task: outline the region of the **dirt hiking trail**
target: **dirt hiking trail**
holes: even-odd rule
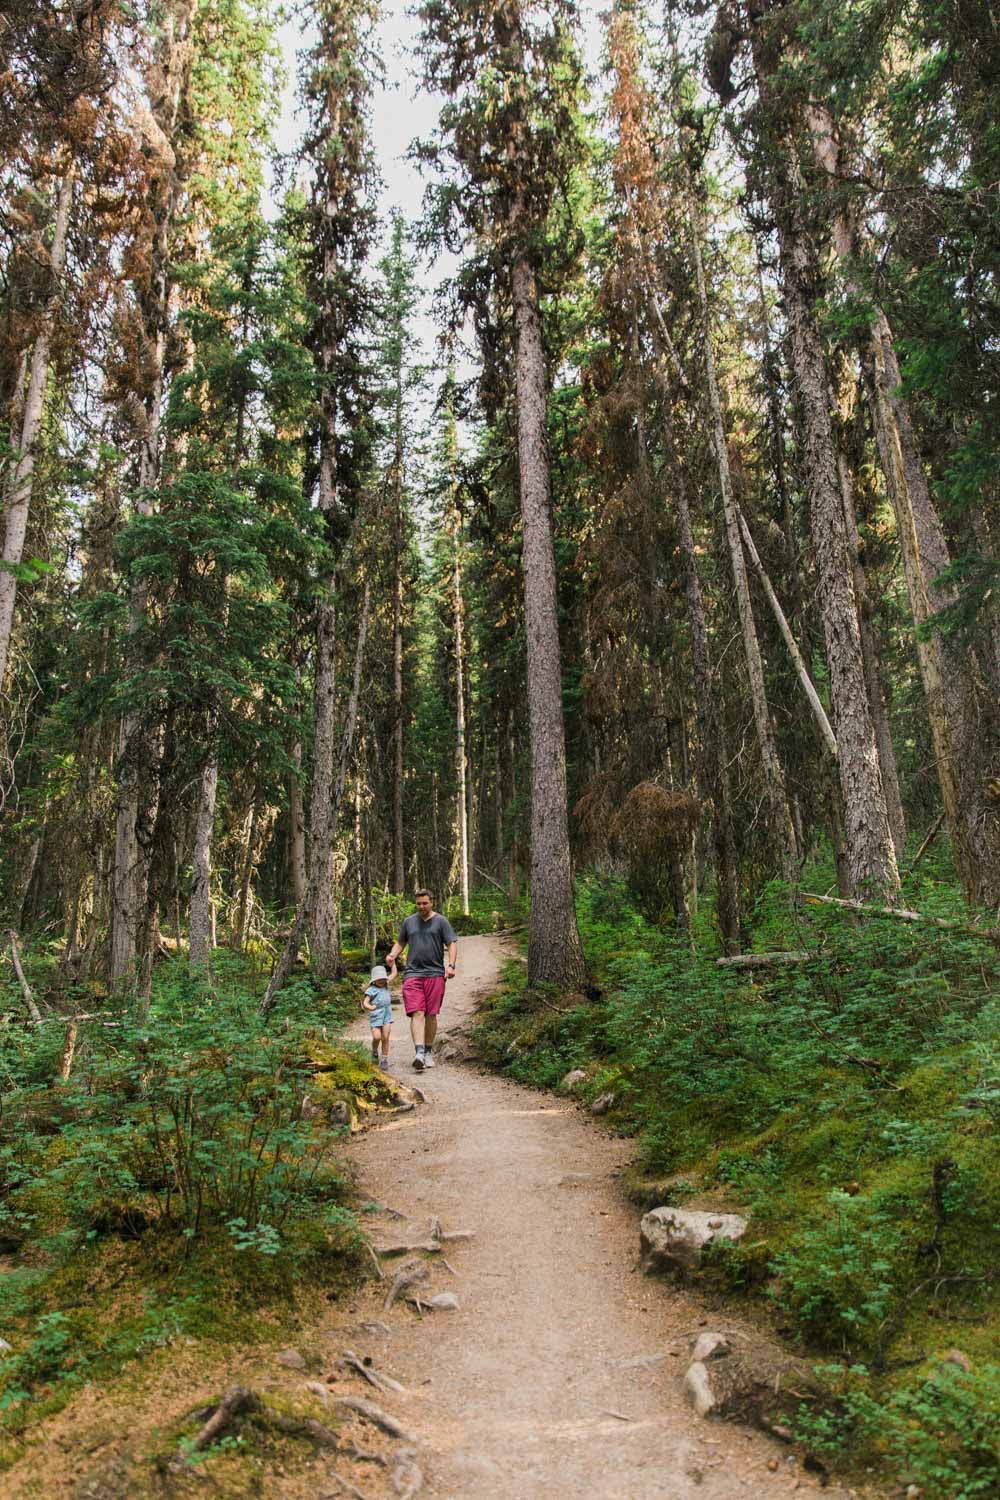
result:
[[[731,1425],[703,1421],[687,1407],[681,1384],[692,1341],[705,1326],[729,1328],[728,1319],[706,1313],[695,1299],[638,1269],[638,1219],[618,1187],[617,1176],[634,1147],[603,1132],[569,1103],[447,1061],[420,1077],[411,1070],[413,1050],[400,1006],[393,1029],[392,1072],[425,1091],[427,1105],[359,1137],[351,1148],[366,1192],[395,1213],[376,1220],[377,1243],[426,1241],[432,1216],[448,1231],[471,1231],[475,1238],[445,1243],[445,1257],[429,1256],[430,1279],[419,1295],[454,1291],[460,1309],[419,1314],[401,1301],[369,1322],[366,1354],[405,1386],[405,1393],[377,1398],[418,1441],[425,1493],[449,1500],[722,1500],[743,1494],[771,1497],[819,1487],[781,1444]],[[460,941],[458,977],[448,987],[439,1036],[445,1042],[472,1022],[476,998],[495,984],[504,955],[499,938],[474,936]],[[400,1261],[383,1261],[388,1286]],[[368,1034],[364,1019],[350,1031],[358,1039]],[[854,1493],[829,1485],[830,1500]]]

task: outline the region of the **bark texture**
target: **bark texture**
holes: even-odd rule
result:
[[[301,782],[302,746],[300,741],[295,742],[292,752],[294,770],[290,780],[289,797],[290,839],[290,861],[294,902],[297,908],[305,898],[307,876],[306,855],[305,820]]]
[[[844,835],[852,885],[855,890],[892,895],[899,889],[899,878],[865,677],[860,628],[831,412],[830,383],[813,303],[814,268],[811,251],[787,179],[781,185],[778,219],[779,246],[810,508],[810,523],[818,577],[818,593],[825,640],[844,814]]]
[[[548,457],[545,432],[547,380],[536,279],[526,253],[516,253],[511,276],[515,326],[516,397],[527,659],[527,685],[531,772],[531,908],[528,949],[528,983],[557,983],[568,988],[584,980],[585,966],[576,917],[567,818],[567,784],[555,566],[550,505]]]
[[[209,961],[211,915],[210,910],[211,856],[218,783],[218,764],[214,759],[205,767],[202,776],[196,823],[192,865],[192,880],[189,917],[189,959],[192,969],[204,969]]]
[[[927,632],[928,620],[955,600],[954,590],[939,579],[952,561],[945,532],[932,497],[902,383],[892,330],[883,309],[875,304],[869,332],[859,341],[871,391],[871,407],[879,456],[894,517],[910,606],[916,630],[916,647],[945,815],[958,875],[969,900],[1000,904],[1000,823],[989,793],[1000,763],[996,748],[996,697],[978,680],[974,655],[939,632]],[[815,103],[806,112],[815,164],[836,184],[845,176],[842,147],[830,111]],[[855,267],[862,234],[847,200],[832,223],[832,242],[851,291],[860,298],[863,294]]]
[[[341,736],[339,758],[336,777],[332,779],[327,828],[331,851],[336,840],[349,763],[356,733],[360,692],[370,610],[370,589],[366,583],[355,654],[352,682]],[[259,1008],[260,1015],[266,1016],[270,1011],[278,994],[290,976],[309,925],[313,906],[320,892],[317,882],[326,877],[326,864],[314,864],[314,851],[310,851],[309,877],[305,899],[298,911],[290,933]],[[332,923],[337,936],[339,958],[339,927],[335,902],[335,893],[331,891]]]
[[[462,536],[461,519],[456,507],[454,515],[453,558],[453,635],[455,658],[456,719],[455,724],[456,823],[459,876],[463,915],[469,915],[469,814],[465,700],[465,656],[462,579]]]
[[[766,692],[763,665],[752,605],[743,546],[731,474],[713,346],[711,324],[701,246],[703,229],[693,201],[690,197],[691,242],[700,308],[712,431],[723,509],[725,530],[732,571],[759,750],[762,765],[772,831],[781,854],[782,872],[791,884],[797,877],[797,848],[783,771],[778,753]]]
[[[58,195],[48,269],[50,285],[46,307],[32,351],[27,391],[24,398],[19,431],[16,435],[16,454],[4,505],[5,524],[0,582],[0,691],[5,678],[13,625],[17,586],[17,567],[21,564],[27,531],[38,442],[41,431],[54,327],[60,301],[66,261],[68,231],[73,199],[74,170],[71,164],[62,177]]]

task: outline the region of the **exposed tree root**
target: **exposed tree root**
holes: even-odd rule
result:
[[[234,1418],[245,1413],[259,1410],[262,1404],[259,1396],[250,1389],[238,1386],[232,1386],[226,1390],[220,1402],[205,1422],[193,1442],[194,1451],[201,1451],[223,1434]]]
[[[405,1387],[399,1382],[358,1357],[353,1351],[344,1349],[343,1354],[342,1364],[358,1373],[367,1383],[380,1390],[389,1390],[399,1394],[405,1394]]]
[[[429,1273],[426,1263],[419,1261],[405,1262],[397,1274],[387,1294],[383,1304],[384,1309],[388,1310],[402,1293],[427,1281]]]
[[[408,1443],[414,1443],[415,1439],[406,1431],[396,1419],[372,1402],[356,1397],[338,1397],[335,1403],[338,1408],[354,1413],[378,1428],[389,1436]]]

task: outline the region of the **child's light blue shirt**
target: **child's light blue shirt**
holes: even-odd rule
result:
[[[389,985],[382,987],[373,982],[366,989],[365,994],[373,1000],[374,1006],[369,1014],[371,1027],[378,1027],[392,1024],[391,997]]]

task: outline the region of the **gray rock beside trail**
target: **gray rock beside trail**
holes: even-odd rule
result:
[[[739,1215],[672,1208],[663,1206],[646,1213],[641,1220],[640,1239],[643,1271],[672,1270],[690,1271],[698,1268],[705,1247],[717,1240],[739,1241],[746,1232],[748,1222]]]
[[[613,1106],[615,1102],[615,1096],[612,1092],[607,1092],[594,1099],[590,1106],[590,1114],[597,1116],[601,1116],[607,1114]]]
[[[699,1335],[692,1350],[691,1357],[693,1362],[707,1363],[710,1359],[725,1357],[731,1353],[731,1345],[722,1333],[706,1331]]]
[[[717,1404],[705,1364],[699,1361],[695,1361],[690,1364],[685,1374],[683,1383],[685,1394],[699,1416],[707,1417],[715,1411]]]
[[[560,1089],[567,1092],[572,1092],[583,1083],[586,1082],[587,1075],[584,1069],[576,1068],[568,1072],[561,1081],[560,1085]]]

